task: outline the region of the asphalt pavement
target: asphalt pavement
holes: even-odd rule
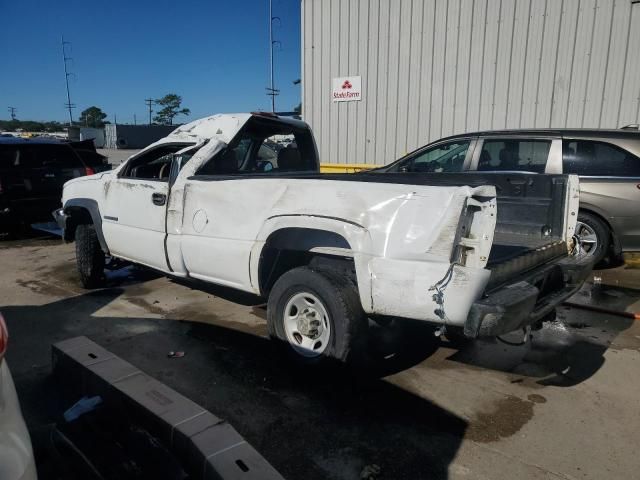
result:
[[[132,266],[109,274],[107,288],[91,292],[81,289],[75,275],[74,246],[47,237],[0,242],[0,308],[7,320],[10,336],[8,358],[29,428],[36,434],[53,421],[62,408],[51,372],[50,344],[69,337],[85,335],[234,425],[236,429],[288,479],[391,479],[636,478],[640,385],[640,321],[573,308],[561,308],[556,322],[549,323],[525,346],[513,347],[493,340],[457,347],[426,333],[408,343],[404,337],[388,338],[396,353],[364,375],[344,370],[321,372],[296,368],[278,354],[266,336],[264,300],[232,290],[184,283]],[[575,301],[638,311],[640,291],[633,288],[640,272],[620,268],[600,274],[600,286],[588,285],[574,297]],[[184,358],[167,358],[168,351],[185,351]]]

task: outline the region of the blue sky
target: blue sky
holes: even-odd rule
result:
[[[132,123],[134,112],[140,123],[148,119],[144,98],[158,98],[167,93],[177,93],[183,97],[183,106],[191,108],[191,119],[219,112],[270,110],[270,98],[264,94],[268,82],[268,0],[153,1],[149,0],[65,1],[0,0],[0,119],[9,119],[8,106],[16,107],[18,119],[66,121],[67,116],[64,106],[66,98],[60,41],[62,33],[72,44],[70,69],[75,75],[70,84],[75,120],[83,108],[95,105],[103,109],[111,122],[115,113],[119,123]],[[275,52],[276,84],[282,91],[276,102],[276,110],[291,110],[300,101],[300,86],[291,83],[300,76],[300,0],[273,0],[274,15],[282,19],[281,26],[275,23],[274,35],[283,45]]]

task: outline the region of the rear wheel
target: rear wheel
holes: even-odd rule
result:
[[[75,233],[76,255],[77,268],[80,278],[81,283],[84,288],[95,288],[101,286],[104,282],[105,255],[101,248],[95,229],[94,225],[88,224],[82,224],[77,226]]]
[[[576,234],[580,240],[582,247],[586,254],[594,257],[596,263],[602,261],[609,251],[610,241],[610,231],[607,225],[595,215],[581,211],[578,216],[578,220],[576,226]]]
[[[353,360],[362,354],[366,340],[367,320],[361,306],[357,290],[353,283],[336,272],[329,270],[314,270],[308,267],[299,267],[285,273],[275,283],[269,295],[267,312],[268,327],[270,336],[281,344],[284,350],[302,363],[309,364],[323,363],[330,359],[345,362]]]
[[[448,341],[452,347],[457,348],[463,348],[468,346],[474,343],[474,339],[467,337],[464,333],[464,327],[447,326],[445,330],[445,336]]]

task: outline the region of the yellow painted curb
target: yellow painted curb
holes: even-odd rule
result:
[[[320,165],[320,173],[354,173],[362,171],[369,170],[376,167],[374,165],[366,164],[340,164],[324,163]]]

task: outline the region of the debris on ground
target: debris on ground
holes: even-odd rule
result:
[[[75,420],[86,413],[90,412],[96,409],[102,402],[102,398],[100,396],[88,397],[86,396],[82,398],[66,411],[63,413],[64,418],[67,422],[71,422]]]
[[[365,465],[360,474],[360,480],[376,480],[378,476],[381,472],[381,467],[375,464]]]

